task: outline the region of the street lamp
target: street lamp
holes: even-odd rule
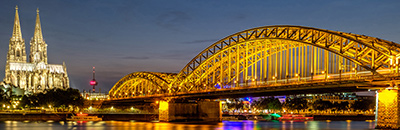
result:
[[[357,78],[357,71],[356,67],[354,67],[351,69],[355,72],[354,73],[355,78]]]
[[[272,78],[274,81],[275,79],[275,83],[277,83],[277,79],[274,75]]]

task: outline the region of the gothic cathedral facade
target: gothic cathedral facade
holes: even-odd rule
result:
[[[7,54],[7,58],[5,72],[4,83],[14,86],[23,90],[25,90],[25,93],[38,93],[43,92],[47,89],[59,88],[64,89],[69,88],[69,79],[68,77],[65,62],[63,65],[53,64],[48,64],[47,57],[47,45],[44,40],[42,33],[40,20],[39,15],[39,10],[37,10],[36,22],[35,26],[34,35],[30,42],[30,47],[29,62],[27,62],[27,58],[25,48],[25,42],[22,36],[21,29],[18,12],[18,7],[16,7],[16,11],[12,36],[9,42],[9,49]]]

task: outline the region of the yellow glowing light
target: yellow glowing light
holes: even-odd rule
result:
[[[298,75],[296,72],[295,76],[297,77]]]
[[[159,109],[163,111],[168,110],[169,106],[168,102],[164,101],[160,101],[159,105]]]
[[[326,71],[321,71],[322,74],[326,73],[324,72]]]
[[[379,93],[379,102],[381,102],[386,105],[391,105],[389,104],[394,103],[395,99],[397,96],[397,91],[393,90],[386,89],[380,92]]]
[[[158,101],[154,102],[157,104],[160,102]]]

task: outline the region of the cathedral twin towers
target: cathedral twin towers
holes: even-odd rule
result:
[[[9,49],[7,55],[7,60],[6,64],[4,81],[5,83],[16,87],[25,90],[25,93],[36,93],[43,92],[47,89],[58,88],[64,89],[69,88],[69,80],[65,64],[61,65],[53,64],[48,64],[47,57],[47,45],[44,40],[42,33],[40,20],[39,15],[39,10],[37,10],[36,22],[35,26],[34,35],[30,42],[30,47],[29,62],[27,62],[27,58],[25,48],[25,42],[22,36],[21,29],[18,12],[18,7],[16,7],[16,11],[12,36],[9,42]]]

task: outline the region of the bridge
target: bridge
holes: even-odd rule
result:
[[[217,98],[236,97],[251,95],[257,96],[276,95],[283,95],[305,93],[339,92],[346,91],[369,90],[367,89],[379,90],[379,97],[378,124],[379,128],[398,128],[400,124],[398,117],[399,112],[397,97],[397,85],[399,81],[399,71],[400,45],[390,41],[368,36],[301,26],[279,25],[259,27],[242,31],[223,38],[205,49],[196,56],[178,73],[137,72],[126,75],[115,84],[109,93],[111,101],[159,100],[165,100],[166,105],[170,99],[190,98],[213,99]]]

